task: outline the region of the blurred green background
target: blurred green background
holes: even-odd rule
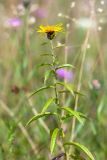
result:
[[[40,112],[45,102],[53,93],[51,90],[45,91],[33,96],[30,100],[26,97],[39,87],[43,86],[44,78],[44,74],[48,69],[45,67],[38,67],[38,65],[51,60],[46,57],[41,56],[41,54],[48,53],[50,52],[50,46],[45,36],[41,35],[36,32],[40,24],[45,25],[54,25],[62,23],[64,27],[64,32],[57,35],[54,40],[54,45],[62,44],[66,44],[67,48],[67,55],[64,46],[55,49],[55,51],[60,63],[70,63],[76,67],[72,71],[74,76],[71,84],[77,86],[79,72],[82,56],[81,49],[86,37],[87,31],[90,30],[90,34],[86,51],[87,50],[83,72],[81,87],[81,92],[86,96],[80,96],[78,110],[86,114],[90,120],[86,120],[83,125],[77,124],[75,133],[77,141],[87,146],[94,155],[96,160],[107,160],[107,111],[106,107],[107,101],[107,83],[106,85],[107,74],[106,70],[107,66],[107,28],[107,4],[106,0],[74,0],[76,1],[68,0],[24,0],[0,0],[0,160],[45,160],[50,159],[49,143],[50,141],[48,126],[51,130],[55,127],[56,123],[52,118],[48,118],[33,123],[29,126],[25,127],[26,123],[32,116],[38,112]],[[71,96],[67,96],[66,104],[73,106],[74,104],[74,100]],[[56,154],[60,153],[60,149],[58,147],[55,152]],[[71,124],[71,120],[69,120],[69,127]],[[92,19],[90,19],[90,14],[92,14]],[[68,128],[67,135],[70,134]]]

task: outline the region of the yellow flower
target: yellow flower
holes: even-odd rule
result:
[[[39,26],[39,30],[36,32],[45,33],[47,34],[47,38],[51,40],[55,37],[56,32],[62,32],[63,30],[62,24],[58,24],[60,25],[56,25],[48,26],[49,25],[45,26],[41,25]]]

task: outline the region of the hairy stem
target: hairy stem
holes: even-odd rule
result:
[[[56,69],[56,55],[54,53],[54,49],[53,44],[51,39],[51,47],[52,53],[53,63],[52,64],[55,75],[54,77],[54,81],[55,93],[55,102],[57,106],[59,105],[59,101],[58,97],[57,86],[56,82],[57,82]]]

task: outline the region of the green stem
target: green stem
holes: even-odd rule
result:
[[[54,47],[53,47],[53,44],[51,39],[51,50],[52,50],[53,63],[52,63],[52,66],[55,74],[55,77],[54,77],[54,87],[55,87],[54,92],[55,92],[55,98],[56,100],[55,100],[55,103],[57,105],[58,108],[61,105],[59,104],[59,97],[58,97],[57,85],[56,82],[57,82],[57,76],[56,76],[56,61],[58,61],[56,60],[56,55],[54,54]],[[62,150],[64,150],[64,152],[66,153],[66,150],[65,147],[63,147],[63,144],[64,144],[64,138],[63,137],[61,137],[61,140],[62,140]],[[60,127],[60,129],[62,128],[62,122],[59,116],[58,125]],[[59,109],[57,109],[58,116],[59,115]],[[67,156],[65,157],[65,160],[68,160]],[[63,113],[60,113],[60,115]],[[67,154],[66,155],[67,155]]]
[[[56,69],[56,55],[54,53],[54,49],[53,44],[51,39],[50,43],[51,41],[51,45],[52,55],[53,61],[52,65],[55,75],[54,80],[55,94],[55,102],[57,106],[59,106],[59,102],[58,95],[56,82],[57,82]]]

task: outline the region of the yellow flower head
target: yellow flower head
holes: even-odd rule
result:
[[[51,40],[55,37],[55,33],[58,32],[62,32],[63,30],[62,24],[58,24],[60,25],[47,26],[49,25],[45,26],[41,25],[39,26],[39,30],[36,32],[45,33],[47,34],[47,38]]]

